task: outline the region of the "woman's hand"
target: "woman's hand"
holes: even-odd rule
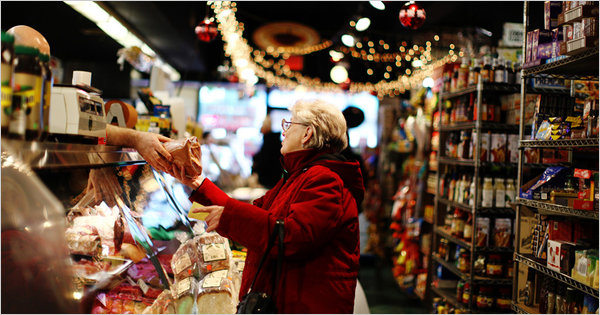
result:
[[[201,170],[193,174],[186,173],[185,167],[181,167],[174,163],[170,167],[167,171],[168,175],[169,174],[179,181],[183,184],[195,190],[201,185],[205,177],[202,175]]]
[[[164,147],[161,143],[164,142],[171,141],[171,139],[158,134],[146,132],[137,132],[135,135],[135,140],[134,147],[147,162],[158,171],[168,172],[171,167],[171,163],[173,159],[171,155]]]
[[[208,213],[208,215],[205,219],[207,226],[206,232],[210,232],[216,230],[219,224],[222,213],[223,213],[224,207],[220,206],[206,206],[192,210],[193,213]]]

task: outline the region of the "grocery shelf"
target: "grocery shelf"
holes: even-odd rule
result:
[[[548,276],[560,281],[568,285],[585,293],[593,296],[597,298],[599,297],[599,290],[582,283],[565,274],[560,273],[555,271],[548,268],[543,264],[535,259],[532,255],[526,255],[515,253],[515,261],[520,262],[538,271],[543,273]]]
[[[453,207],[458,208],[464,211],[472,213],[472,207],[468,205],[452,201],[449,200],[444,198],[439,198],[437,199],[440,203]]]
[[[435,233],[439,235],[449,240],[449,241],[467,249],[470,250],[471,246],[471,244],[464,240],[451,235],[450,231],[448,231],[448,229],[441,227],[435,227]]]
[[[482,121],[480,127],[482,130],[501,131],[511,133],[518,134],[519,130],[519,125],[515,124],[508,124],[504,123],[487,121]],[[477,126],[474,121],[469,121],[465,122],[460,122],[454,123],[447,125],[443,125],[440,127],[440,131],[445,132],[450,131],[454,131],[469,130],[473,129]]]
[[[471,277],[471,274],[461,272],[455,265],[443,259],[436,254],[438,253],[433,253],[432,257],[436,262],[444,267],[457,276],[466,281],[468,281],[472,278],[473,283],[483,283],[487,285],[512,285],[514,279],[510,278],[492,278],[488,277],[478,276]]]
[[[594,147],[598,148],[600,143],[598,138],[586,138],[582,139],[573,139],[551,140],[520,140],[520,148],[552,148],[563,149],[583,147]]]
[[[84,167],[119,166],[142,164],[146,163],[139,153],[133,149],[113,146],[84,144],[26,141],[2,138],[2,156],[12,156],[18,158],[33,169],[69,168]]]
[[[470,130],[474,128],[475,128],[475,122],[470,121],[472,122],[460,122],[447,125],[442,125],[440,128],[440,132],[453,131]]]
[[[511,216],[515,214],[515,210],[510,207],[501,208],[497,208],[493,207],[495,208],[479,208],[477,209],[477,213],[483,215],[507,215]]]
[[[467,166],[475,166],[475,161],[473,160],[460,160],[453,158],[443,157],[439,157],[438,162],[438,164],[456,165]]]
[[[432,291],[439,296],[443,298],[448,302],[458,308],[467,309],[469,307],[456,299],[456,290],[451,289],[437,288],[433,286],[431,286]]]
[[[433,253],[431,257],[434,260],[441,265],[457,276],[466,281],[470,279],[470,275],[462,272],[455,266],[452,263],[448,262],[437,255],[437,253]]]
[[[547,215],[570,216],[580,217],[582,218],[599,220],[598,211],[577,210],[570,207],[563,206],[550,203],[532,200],[517,198],[517,202],[520,204],[528,207],[537,209],[538,213]]]
[[[511,92],[518,93],[520,90],[520,84],[494,83],[483,83],[483,92],[495,92],[504,93]],[[444,93],[441,100],[446,100],[466,95],[477,91],[477,86],[473,85],[466,88],[462,90],[448,93]]]
[[[598,70],[599,64],[598,60],[599,56],[599,48],[595,47],[579,54],[573,55],[563,59],[529,68],[523,69],[522,76],[546,75],[567,79],[586,78],[598,78]]]
[[[529,306],[524,305],[519,303],[512,303],[512,305],[511,306],[513,311],[518,314],[538,314],[539,312],[540,311],[536,308]]]
[[[526,94],[555,94],[570,95],[570,89],[568,88],[561,88],[541,87],[535,87],[527,86],[526,89]]]

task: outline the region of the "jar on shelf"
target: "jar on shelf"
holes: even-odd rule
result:
[[[461,238],[463,237],[465,222],[467,217],[466,213],[456,208],[454,212],[451,227],[451,234],[454,236]]]
[[[498,296],[496,300],[496,305],[498,309],[505,310],[510,310],[511,308],[511,288],[509,287],[500,287],[498,290]]]
[[[459,280],[457,284],[456,291],[456,297],[457,301],[461,301],[462,299],[463,294],[464,290],[465,283],[463,280]]]
[[[486,274],[491,277],[502,277],[503,275],[503,265],[502,261],[501,256],[500,254],[489,254],[487,263],[486,268]]]
[[[463,291],[462,299],[460,301],[464,304],[468,304],[470,300],[470,292],[471,294],[470,286],[469,282],[465,282],[464,286]]]
[[[494,189],[493,185],[492,178],[488,177],[484,177],[484,183],[482,191],[482,197],[481,206],[484,207],[491,207],[493,206],[494,196]]]
[[[478,309],[491,309],[494,305],[495,299],[493,296],[493,292],[492,287],[488,286],[483,286],[483,285],[479,287],[479,292],[477,295],[476,301],[476,305]]]
[[[457,263],[457,267],[460,271],[464,273],[469,272],[470,259],[469,258],[469,252],[465,250],[467,249],[461,248],[459,257]]]
[[[465,221],[463,232],[463,237],[465,241],[470,242],[472,238],[473,230],[473,218],[471,213],[468,213],[467,216],[466,223]]]
[[[443,258],[447,256],[448,248],[448,240],[444,238],[441,238],[438,247],[438,253],[441,258]]]

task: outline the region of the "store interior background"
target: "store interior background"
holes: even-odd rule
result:
[[[172,83],[161,80],[153,81],[151,74],[138,71],[125,61],[122,68],[117,62],[117,51],[122,47],[92,22],[63,2],[55,1],[34,2],[26,1],[3,1],[1,5],[1,27],[4,32],[14,25],[27,25],[39,31],[49,42],[52,56],[60,60],[61,70],[55,77],[55,82],[70,83],[72,70],[92,71],[92,86],[102,90],[103,100],[120,99],[135,105],[140,112],[146,110],[136,94],[140,88],[149,87],[160,96],[181,103],[185,118],[201,124],[224,147],[218,154],[223,167],[246,177],[250,175],[251,158],[261,145],[262,137],[259,130],[268,111],[273,117],[273,130],[279,131],[281,118],[288,117],[285,108],[304,93],[269,88],[261,81],[252,89],[229,81],[231,74],[226,69],[230,62],[223,52],[223,41],[219,35],[212,42],[201,42],[196,36],[193,29],[207,15],[213,15],[206,2],[138,1],[98,2],[104,7],[113,12],[168,63],[180,73],[180,80]],[[416,30],[404,28],[398,20],[398,12],[405,2],[385,1],[386,11],[375,10],[367,1],[336,2],[282,2],[243,1],[236,4],[238,21],[244,22],[244,34],[250,43],[252,33],[265,23],[286,21],[300,23],[316,29],[321,39],[331,39],[336,47],[340,45],[339,36],[350,29],[347,23],[358,16],[368,16],[372,19],[370,28],[358,35],[374,40],[383,39],[392,45],[424,45],[426,41],[432,42],[433,53],[439,56],[447,54],[451,44],[470,42],[478,46],[497,46],[502,37],[504,22],[523,23],[523,1],[426,1],[418,2],[426,11],[427,17],[423,26]],[[372,313],[425,313],[427,309],[419,300],[398,286],[391,273],[391,245],[365,255],[362,260],[363,268],[359,277],[365,289]],[[336,103],[342,110],[351,105],[359,108],[365,113],[365,123],[350,130],[350,143],[356,152],[367,156],[380,149],[382,136],[380,107],[399,105],[408,111],[410,106],[406,105],[416,91],[408,91],[402,95],[378,97],[369,93],[350,95],[343,92],[317,95]],[[302,75],[328,81],[331,68],[335,65],[327,50],[304,56]],[[356,58],[344,58],[351,80],[355,82],[378,82],[386,70],[375,67],[375,75],[366,75],[367,62]],[[530,11],[541,11],[543,1],[530,2]],[[392,77],[405,73],[406,67],[392,71]],[[539,24],[542,16],[531,16],[531,24]],[[439,35],[440,41],[434,41],[434,35]],[[247,119],[235,119],[242,115]]]

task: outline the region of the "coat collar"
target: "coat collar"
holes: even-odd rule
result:
[[[288,153],[282,158],[284,170],[289,176],[297,171],[302,169],[312,161],[319,156],[327,152],[320,151],[313,149],[307,149],[305,150],[300,150]]]

